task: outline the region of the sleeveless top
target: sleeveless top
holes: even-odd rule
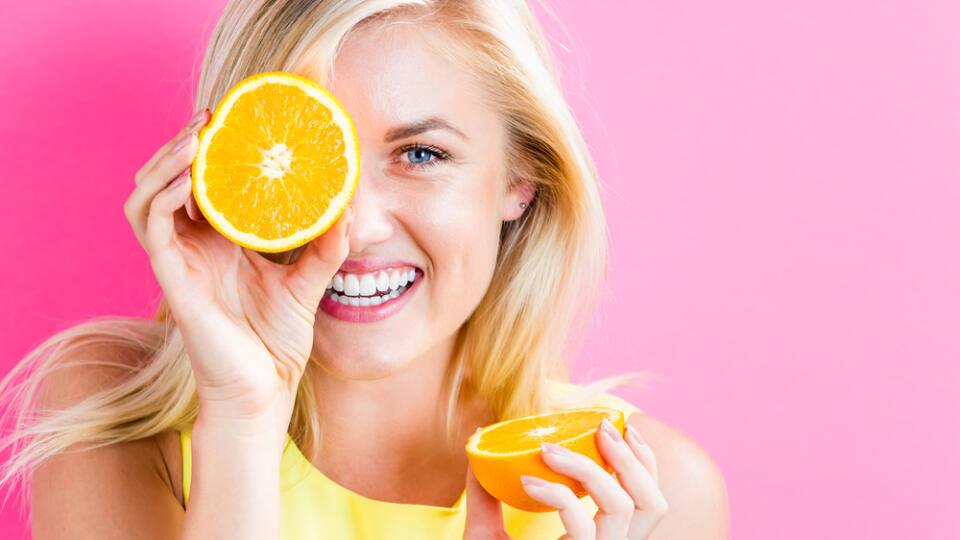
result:
[[[466,515],[466,491],[452,507],[397,503],[371,499],[342,487],[326,476],[309,461],[287,433],[287,443],[282,453],[280,474],[281,492],[281,529],[279,538],[283,540],[371,540],[420,538],[462,540]],[[522,511],[503,503],[503,519],[507,533],[519,540],[555,540],[566,532],[557,511],[539,513]],[[182,482],[185,506],[188,502],[191,477],[191,431],[180,431],[182,459]],[[625,400],[612,394],[602,393],[594,401],[594,405],[623,410],[626,420],[633,412],[643,412]],[[588,494],[579,500],[592,518],[598,508]],[[552,381],[561,394],[578,389],[576,385],[558,381]]]

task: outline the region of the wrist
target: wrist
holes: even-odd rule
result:
[[[199,433],[209,438],[241,445],[254,445],[274,443],[282,443],[285,439],[292,412],[292,407],[279,406],[264,410],[255,414],[237,415],[232,408],[222,407],[217,404],[201,403],[196,421],[193,428],[194,433]]]

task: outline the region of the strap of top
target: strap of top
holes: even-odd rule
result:
[[[191,430],[180,431],[180,436],[182,463],[182,484],[181,482],[184,503],[186,507],[190,488],[192,456],[191,453]]]

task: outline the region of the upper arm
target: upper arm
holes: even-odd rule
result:
[[[647,414],[633,413],[627,422],[637,429],[654,453],[659,477],[659,487],[667,502],[668,510],[647,540],[726,540],[729,536],[729,513],[725,482],[718,467],[706,452],[694,441],[672,426]]]
[[[34,539],[170,539],[179,537],[184,513],[171,489],[162,455],[153,437],[90,449],[91,443],[77,443],[39,463],[31,473],[31,522]],[[63,409],[91,394],[104,389],[124,373],[121,367],[81,365],[71,359],[71,363],[56,370],[44,379],[38,398],[38,406],[49,409]],[[103,361],[105,355],[110,355],[109,362],[125,362],[130,360],[111,347],[98,345],[84,348],[74,359],[82,362]]]

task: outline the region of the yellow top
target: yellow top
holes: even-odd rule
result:
[[[379,540],[420,538],[462,540],[466,516],[465,491],[453,507],[395,503],[371,499],[344,488],[324,475],[304,456],[289,435],[281,460],[281,540],[327,539],[332,540]],[[557,539],[566,532],[557,511],[541,513],[527,512],[502,504],[504,522],[508,533],[519,540]],[[181,432],[182,465],[184,500],[188,502],[191,474],[190,430]],[[627,418],[639,409],[623,399],[604,392],[595,401],[595,405],[621,409]],[[579,499],[592,517],[598,509],[589,495]],[[575,385],[554,381],[562,393],[577,389]]]

